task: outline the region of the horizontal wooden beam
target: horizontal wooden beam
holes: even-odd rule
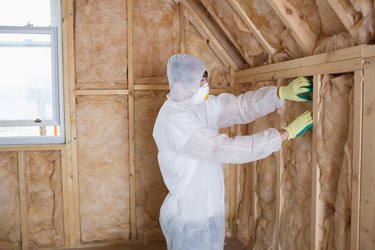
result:
[[[234,10],[240,18],[245,24],[249,30],[250,30],[257,40],[266,51],[269,55],[273,56],[277,52],[276,49],[271,46],[260,31],[251,20],[245,11],[237,0],[228,0],[228,1]]]
[[[124,89],[104,89],[100,90],[75,90],[75,94],[76,96],[91,95],[128,95],[128,90]]]
[[[26,145],[22,146],[16,145],[4,146],[0,146],[0,152],[10,152],[29,151],[52,151],[54,150],[59,151],[67,149],[65,144],[49,144],[47,145]]]
[[[310,30],[310,26],[305,19],[297,9],[287,0],[268,0],[268,2],[279,17],[287,28],[290,29],[292,35],[295,39],[301,48],[305,55],[312,55],[318,37],[315,33]]]
[[[244,83],[262,81],[279,79],[292,78],[300,76],[305,76],[319,74],[329,74],[351,72],[361,69],[362,65],[362,58],[356,58],[348,60],[336,62],[325,63],[302,67],[283,70],[272,72],[258,74],[241,77],[236,79],[236,83]]]
[[[169,91],[169,85],[134,85],[134,90],[146,90],[144,91],[151,90],[164,90]]]
[[[239,53],[226,39],[220,32],[219,30],[212,22],[204,12],[200,5],[194,0],[181,0],[181,2],[185,8],[194,20],[193,24],[204,38],[209,40],[209,45],[214,47],[217,52],[219,52],[219,58],[224,59],[232,68],[236,70],[244,67],[244,63]]]

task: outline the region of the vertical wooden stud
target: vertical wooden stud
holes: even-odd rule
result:
[[[131,237],[132,241],[136,239],[136,213],[135,182],[135,155],[134,151],[135,147],[134,136],[134,87],[133,64],[133,0],[127,0],[127,7],[128,39],[128,88],[129,92],[128,99],[128,105],[129,113],[128,111],[129,119],[129,158],[130,188],[130,213]]]
[[[186,33],[187,21],[185,17],[185,13],[183,5],[180,3],[178,3],[178,8],[180,27],[180,34],[179,49],[180,53],[186,53]]]
[[[361,161],[362,139],[362,127],[363,105],[363,71],[355,71],[354,74],[354,118],[353,125],[353,160],[352,184],[351,211],[351,250],[358,250],[359,244],[359,216],[360,194],[361,172]]]
[[[69,224],[70,226],[69,219],[69,206],[68,189],[67,185],[68,181],[67,169],[66,150],[64,149],[62,150],[61,151],[61,161],[62,185],[63,205],[64,226],[64,244],[65,246],[69,246],[70,242],[70,229]]]
[[[27,203],[28,205],[27,195],[26,174],[26,163],[25,152],[23,151],[19,151],[18,154],[18,166],[19,188],[20,203],[21,223],[21,233],[22,245],[22,249],[28,249],[28,210]]]

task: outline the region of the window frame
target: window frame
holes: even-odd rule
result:
[[[61,1],[50,0],[51,20],[51,26],[34,26],[30,25],[22,26],[0,26],[0,33],[5,34],[50,34],[51,38],[51,52],[52,86],[52,100],[53,116],[52,120],[45,120],[37,123],[37,122],[29,120],[24,120],[0,121],[0,127],[20,127],[25,126],[32,127],[59,126],[60,134],[57,136],[22,136],[0,137],[0,146],[9,145],[49,144],[65,144],[64,109],[64,99],[63,74],[62,37]]]

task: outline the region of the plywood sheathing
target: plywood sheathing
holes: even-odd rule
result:
[[[135,94],[135,118],[135,140],[136,188],[136,207],[137,229],[137,238],[142,239],[146,233],[146,237],[155,237],[157,231],[161,237],[161,232],[159,222],[159,212],[163,201],[167,194],[167,190],[165,186],[162,178],[157,160],[157,148],[152,136],[153,126],[157,115],[162,105],[166,99],[167,91],[137,91]]]
[[[34,152],[26,152],[26,160],[25,164],[26,168],[27,211],[28,215],[28,244],[29,248],[51,247],[59,247],[64,246],[64,223],[62,197],[61,151],[36,151]]]
[[[262,0],[248,0],[244,1],[239,1],[250,18],[259,29],[268,42],[275,48],[280,52],[273,56],[272,61],[279,62],[296,58],[302,57],[303,53],[287,28],[285,26],[278,17],[275,12],[267,2]]]
[[[87,242],[109,240],[127,240],[129,237],[130,204],[128,154],[128,125],[127,96],[81,96],[77,98],[77,119],[78,153],[79,196],[81,227],[81,234],[82,242]]]
[[[0,201],[1,199],[0,208],[0,249],[6,248],[7,249],[19,248],[21,244],[20,210],[19,197],[19,184],[18,177],[17,156],[17,152],[0,152]]]
[[[311,184],[312,178],[311,174],[312,162],[312,135],[311,130],[294,140],[287,141],[283,143],[283,151],[282,155],[284,167],[281,177],[281,186],[284,202],[281,208],[280,225],[279,234],[280,232],[280,246],[284,249],[310,249],[310,226],[311,204]],[[285,114],[283,119],[287,125],[295,119],[295,118],[306,110],[311,110],[312,106],[311,102],[307,103],[286,102],[285,107]],[[292,79],[284,80],[286,85]]]
[[[135,84],[139,83],[146,84],[155,84],[166,83],[166,80],[157,82],[146,79],[158,78],[162,78],[166,79],[166,67],[169,57],[179,52],[179,36],[180,26],[177,4],[172,1],[158,0],[148,1],[150,0],[138,0],[133,3],[134,7],[133,20],[133,31],[134,69]]]
[[[207,41],[201,37],[192,24],[190,24],[186,33],[186,52],[200,59],[206,66],[208,73],[208,81],[210,85],[210,88],[225,88],[230,86],[230,67],[224,66],[221,62],[215,55],[207,44]],[[187,16],[189,20],[193,21],[191,17]]]
[[[237,42],[241,48],[241,53],[244,57],[249,58],[247,61],[252,60],[252,63],[250,63],[250,67],[262,65],[268,60],[268,55],[254,36],[249,29],[236,13],[235,13],[230,5],[227,1],[216,1],[210,0],[205,4],[207,5],[209,4],[216,13],[222,20],[227,29],[230,30],[234,38]]]
[[[127,88],[127,36],[126,1],[118,0],[107,0],[105,1],[75,1],[75,54],[76,76],[76,89],[90,89]]]
[[[353,97],[352,93],[353,85],[353,74],[347,74],[338,77],[334,77],[327,75],[323,77],[320,95],[321,98],[319,107],[321,123],[317,131],[317,136],[322,140],[318,140],[317,149],[317,162],[321,172],[320,180],[321,190],[319,197],[324,203],[324,213],[323,223],[320,227],[323,233],[322,249],[349,249],[350,243],[350,231],[351,191],[352,147],[352,130],[349,132],[349,124],[353,123],[351,121]]]

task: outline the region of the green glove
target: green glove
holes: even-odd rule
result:
[[[288,132],[288,140],[293,139],[301,135],[306,131],[313,127],[313,121],[311,111],[305,111],[304,113],[299,116],[287,126],[283,128]]]
[[[310,80],[308,78],[304,77],[298,77],[291,82],[286,86],[281,86],[279,89],[279,95],[281,99],[285,99],[288,100],[301,102],[304,101],[309,101],[311,100],[311,96],[305,94],[312,92],[313,90],[312,84]]]

